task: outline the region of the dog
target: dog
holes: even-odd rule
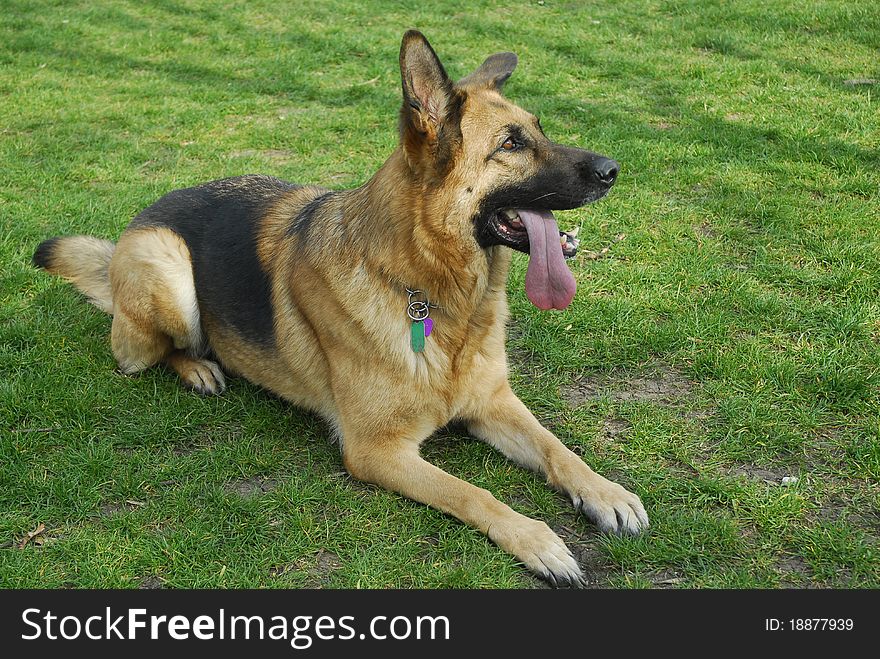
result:
[[[248,175],[172,191],[134,217],[115,243],[88,236],[54,237],[40,244],[32,259],[37,266],[72,281],[97,307],[112,315],[110,347],[122,373],[131,375],[163,362],[176,370],[185,385],[202,394],[220,394],[226,386],[224,373],[241,376],[326,419],[338,439],[345,468],[353,478],[379,485],[449,514],[478,529],[539,576],[557,585],[583,585],[583,573],[565,543],[544,523],[516,512],[486,491],[441,470],[420,457],[419,445],[439,428],[454,421],[520,465],[538,471],[602,531],[636,534],[649,526],[640,498],[596,473],[537,421],[509,386],[505,341],[508,313],[506,283],[513,249],[531,255],[524,287],[528,298],[542,310],[567,308],[577,285],[562,254],[573,246],[561,237],[552,211],[576,208],[604,197],[618,177],[618,163],[596,153],[550,142],[536,117],[503,97],[502,89],[518,62],[514,53],[493,54],[471,74],[453,83],[425,36],[412,29],[403,35],[399,58],[403,97],[399,118],[399,144],[379,170],[360,188],[341,190],[289,183],[269,176]]]

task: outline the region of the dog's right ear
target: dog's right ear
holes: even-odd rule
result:
[[[428,151],[435,154],[439,149],[441,136],[446,137],[455,132],[457,99],[453,84],[436,54],[422,33],[410,29],[404,34],[400,51],[400,65],[402,81],[403,103],[401,110],[401,137],[409,155],[415,158],[422,147],[427,147]]]

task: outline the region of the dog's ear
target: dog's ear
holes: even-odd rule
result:
[[[517,56],[511,52],[502,52],[491,55],[470,75],[458,81],[457,86],[463,88],[490,88],[500,91],[515,69],[518,62]]]
[[[401,135],[408,157],[413,164],[427,154],[439,157],[451,147],[450,143],[460,131],[459,122],[460,98],[438,57],[422,33],[411,29],[404,34],[400,51],[400,64],[403,94],[400,122]]]
[[[403,111],[409,113],[419,129],[427,133],[433,132],[447,117],[449,106],[453,99],[453,85],[439,59],[423,34],[415,30],[409,30],[404,35],[401,46],[400,59],[404,104]]]

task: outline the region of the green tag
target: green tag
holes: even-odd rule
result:
[[[423,321],[414,321],[411,326],[411,342],[412,350],[417,353],[424,351],[425,341],[425,330]]]

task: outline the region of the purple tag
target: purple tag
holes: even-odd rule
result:
[[[430,317],[426,317],[423,322],[424,324],[425,335],[427,338],[431,334],[433,327],[433,321]]]

